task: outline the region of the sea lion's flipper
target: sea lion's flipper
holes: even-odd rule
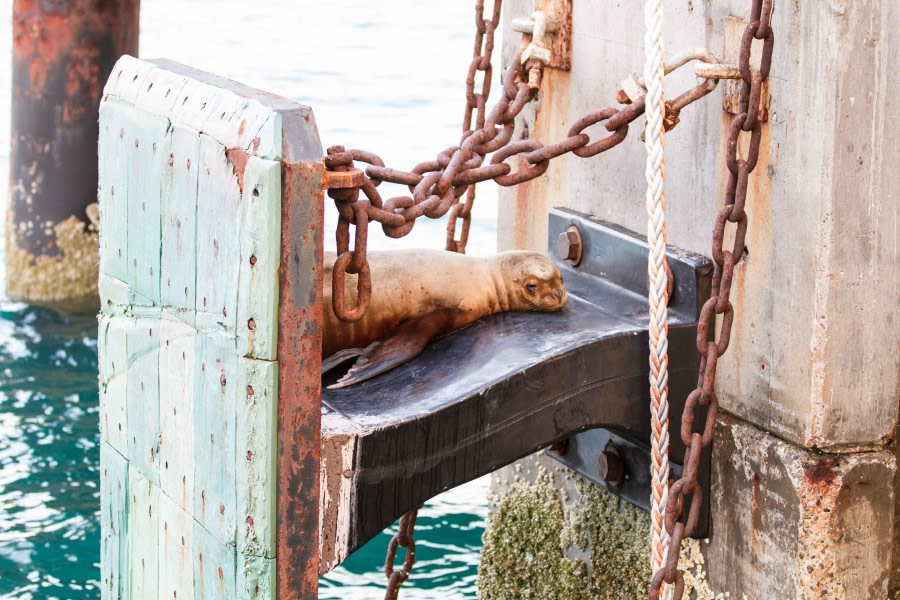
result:
[[[429,341],[439,334],[447,331],[453,320],[455,311],[448,309],[440,309],[405,322],[400,325],[383,338],[367,346],[354,365],[338,382],[328,387],[330,389],[340,389],[369,379],[407,362],[421,353]]]
[[[323,374],[331,370],[341,364],[351,359],[358,357],[364,352],[365,348],[351,348],[342,350],[330,356],[322,361],[321,372]]]

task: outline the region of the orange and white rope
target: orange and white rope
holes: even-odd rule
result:
[[[648,293],[649,307],[650,369],[652,451],[651,494],[651,559],[652,573],[656,573],[662,566],[670,544],[670,538],[664,527],[664,516],[668,497],[669,479],[668,358],[667,293],[665,195],[664,130],[665,100],[663,92],[664,69],[663,0],[647,0],[645,11],[646,26],[644,80],[647,88],[645,113],[646,117],[645,144],[647,150],[646,175],[647,184],[646,203],[648,214],[648,243],[650,251],[648,263],[649,287]]]

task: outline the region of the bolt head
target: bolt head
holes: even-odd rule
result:
[[[557,251],[560,258],[569,261],[573,266],[577,266],[581,260],[582,252],[582,243],[580,233],[576,227],[572,226],[559,235]]]
[[[598,470],[600,478],[604,480],[609,485],[615,487],[621,485],[624,480],[624,465],[620,454],[618,450],[615,446],[610,445],[600,455],[598,459]]]

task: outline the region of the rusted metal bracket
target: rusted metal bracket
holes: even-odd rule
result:
[[[550,253],[563,274],[570,300],[561,313],[506,313],[492,316],[437,340],[414,360],[372,380],[344,389],[322,391],[322,572],[327,571],[406,512],[439,493],[497,469],[535,451],[571,438],[564,460],[593,480],[600,480],[597,470],[579,468],[579,462],[595,464],[605,446],[596,441],[597,433],[579,434],[602,426],[635,443],[617,441],[624,464],[624,485],[613,491],[645,508],[650,488],[640,482],[644,468],[639,448],[647,448],[650,437],[646,284],[647,243],[637,235],[597,219],[558,208],[550,213]],[[678,432],[685,396],[694,387],[699,360],[695,340],[700,304],[709,294],[711,263],[704,256],[673,250],[667,255],[676,284],[669,311],[671,429]],[[581,259],[577,267],[571,266],[569,231],[578,231]],[[682,463],[684,448],[679,436],[673,436],[670,454],[674,463]],[[566,235],[565,260],[556,256],[559,234]]]
[[[736,64],[740,53],[743,34],[749,22],[735,17],[725,17],[724,45],[726,60]],[[722,80],[723,98],[723,110],[733,115],[738,115],[742,83],[739,72],[737,77],[730,77]],[[769,110],[769,84],[767,80],[762,83],[758,116],[759,122],[767,122]],[[755,44],[751,47],[750,64],[753,69],[758,69],[760,64],[761,44]]]
[[[540,12],[546,15],[545,40],[541,45],[549,51],[548,61],[544,66],[562,70],[569,70],[571,66],[572,8],[572,0],[535,0],[534,13]],[[513,30],[529,36],[534,36],[536,21],[534,14],[527,17],[513,19],[511,25]],[[531,38],[530,43],[534,44],[535,40]]]

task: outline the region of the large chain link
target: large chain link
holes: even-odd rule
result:
[[[401,517],[398,528],[398,532],[394,535],[389,543],[385,564],[385,574],[388,579],[385,600],[396,600],[401,586],[410,576],[411,569],[415,561],[415,543],[413,535],[418,509],[414,509]],[[403,564],[400,570],[394,569],[398,547],[405,547],[406,553]]]
[[[699,319],[696,344],[701,360],[697,387],[686,400],[681,423],[681,435],[686,451],[682,478],[671,486],[665,516],[665,526],[671,537],[671,543],[664,567],[658,570],[652,578],[649,597],[653,600],[659,599],[664,582],[674,586],[675,598],[683,598],[684,578],[678,566],[682,539],[692,535],[698,523],[702,500],[701,489],[697,481],[701,451],[712,443],[717,417],[718,401],[713,388],[718,360],[728,349],[734,316],[730,295],[734,266],[743,258],[748,221],[745,207],[749,175],[757,164],[761,135],[759,115],[762,90],[770,71],[774,39],[771,22],[774,0],[752,0],[750,21],[744,32],[740,49],[739,66],[742,83],[738,114],[732,121],[729,132],[726,161],[729,177],[724,205],[718,212],[713,231],[712,254],[714,266],[711,298],[703,305]],[[759,70],[752,68],[750,62],[753,40],[763,41]],[[708,406],[706,420],[698,432],[693,430],[698,406]],[[723,250],[726,224],[734,224],[734,241],[731,250]],[[746,158],[738,158],[738,148],[742,132],[750,133]],[[717,315],[722,318],[718,342],[710,330]],[[684,513],[689,498],[691,507]]]

